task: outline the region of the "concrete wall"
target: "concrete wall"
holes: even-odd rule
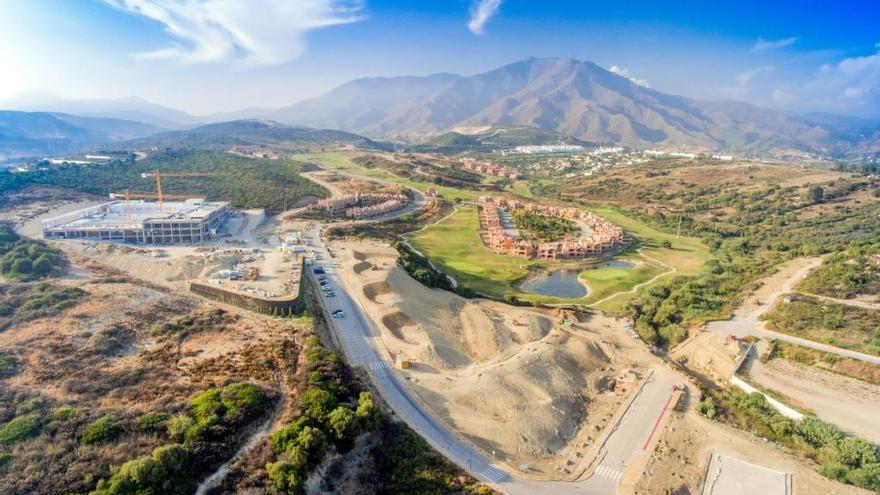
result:
[[[731,384],[741,389],[750,394],[754,392],[758,392],[764,396],[768,402],[782,414],[787,417],[794,420],[799,420],[803,419],[804,415],[779,401],[771,397],[752,386],[734,374],[730,381]]]

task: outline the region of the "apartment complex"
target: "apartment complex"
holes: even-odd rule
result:
[[[521,176],[518,172],[508,167],[488,162],[479,161],[469,158],[464,158],[461,162],[464,169],[481,174],[507,178],[513,180],[518,180]]]
[[[398,210],[407,206],[410,200],[407,195],[400,193],[359,193],[352,195],[344,195],[323,199],[313,204],[310,208],[328,215],[343,215],[347,218],[358,219],[367,218]]]
[[[571,208],[548,206],[514,200],[484,196],[479,198],[481,233],[484,243],[494,251],[519,257],[543,259],[574,259],[597,255],[607,250],[624,245],[626,241],[624,229],[593,213]],[[577,237],[567,237],[558,241],[539,243],[524,239],[513,233],[503,220],[504,210],[523,210],[545,216],[566,218],[575,222],[581,227],[582,233]]]

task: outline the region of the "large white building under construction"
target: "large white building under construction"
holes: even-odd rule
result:
[[[230,209],[228,202],[209,202],[202,199],[190,199],[180,202],[154,202],[117,200],[82,209],[42,221],[42,230],[44,239],[66,239],[115,241],[139,244],[198,244],[215,238],[217,231],[229,215]]]

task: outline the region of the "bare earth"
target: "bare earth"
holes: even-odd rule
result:
[[[670,353],[670,357],[677,362],[704,376],[709,380],[716,383],[724,383],[732,376],[744,350],[737,340],[727,338],[718,334],[707,332],[699,332],[674,348]]]
[[[811,410],[820,418],[873,442],[880,443],[880,419],[877,414],[877,409],[880,402],[880,386],[870,384],[859,380],[784,359],[773,359],[765,365],[758,362],[751,363],[749,374],[754,381],[761,385],[781,393],[792,400],[795,404]]]
[[[667,423],[657,448],[648,462],[643,476],[636,485],[634,493],[640,495],[649,495],[669,493],[680,494],[696,494],[700,492],[710,456],[714,451],[774,470],[791,473],[793,482],[793,493],[800,495],[837,495],[868,494],[872,492],[834,482],[815,472],[814,467],[747,433],[738,431],[700,416],[692,411],[684,414],[678,413]],[[746,495],[759,495],[756,491]]]
[[[349,242],[336,244],[342,267],[359,289],[355,295],[381,331],[381,341],[392,356],[413,362],[406,374],[414,392],[441,419],[496,459],[538,475],[576,476],[587,451],[632,392],[645,370],[632,364],[632,356],[628,356],[623,344],[613,336],[623,334],[614,320],[596,314],[575,327],[561,325],[553,312],[539,312],[483,300],[467,300],[446,291],[428,289],[408,276],[396,263],[396,250],[373,242]]]

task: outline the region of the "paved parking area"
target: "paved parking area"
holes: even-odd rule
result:
[[[740,459],[719,453],[713,453],[710,460],[706,478],[701,495],[740,495],[744,494],[779,495],[790,495],[792,491],[791,474],[771,469],[744,461]]]

